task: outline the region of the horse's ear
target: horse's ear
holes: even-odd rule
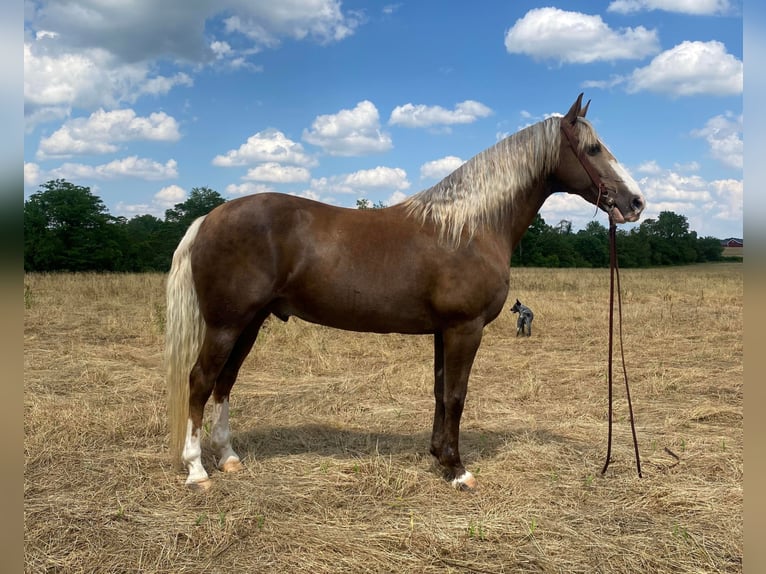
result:
[[[578,97],[567,113],[564,117],[567,122],[568,120],[571,124],[575,124],[579,115],[580,115],[582,100],[584,94],[580,93]]]
[[[579,116],[585,118],[590,104],[591,102],[590,98],[588,101],[582,109],[579,114]]]

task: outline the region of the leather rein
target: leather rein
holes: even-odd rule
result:
[[[632,435],[638,476],[642,477],[639,451],[624,355],[622,327],[622,306],[619,273],[616,248],[616,224],[612,216],[612,211],[615,205],[615,199],[611,196],[617,191],[610,189],[605,185],[598,172],[579,145],[578,140],[567,120],[562,118],[560,125],[563,133],[583,168],[587,173],[598,192],[596,204],[597,210],[603,199],[604,207],[609,216],[610,270],[610,298],[609,321],[608,364],[608,441],[606,459],[600,474],[605,473],[611,461],[613,410],[613,359],[614,305],[615,278],[616,277],[619,324],[619,342]]]

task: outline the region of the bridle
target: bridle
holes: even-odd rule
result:
[[[561,130],[579,161],[581,165],[588,175],[596,188],[598,193],[596,204],[597,208],[603,201],[604,207],[611,219],[611,213],[615,206],[616,202],[615,197],[617,190],[606,186],[597,170],[582,149],[569,121],[563,116],[560,123]]]
[[[608,442],[606,458],[601,474],[605,474],[611,459],[612,429],[613,410],[612,375],[613,340],[614,290],[616,276],[619,322],[619,338],[622,363],[636,462],[638,476],[642,477],[639,452],[635,428],[635,424],[625,363],[622,333],[622,309],[620,289],[619,272],[616,249],[616,224],[612,216],[612,212],[615,206],[615,199],[616,189],[610,189],[604,183],[600,175],[581,148],[570,123],[566,118],[562,118],[560,122],[561,130],[598,192],[596,204],[596,210],[603,199],[604,207],[609,216],[610,225],[609,229],[610,251],[610,298],[609,321],[608,366]]]

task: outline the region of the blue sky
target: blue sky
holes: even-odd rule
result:
[[[700,236],[743,236],[742,0],[617,0],[600,2],[406,1],[392,3],[326,0],[114,1],[25,1],[24,64],[24,185],[26,198],[49,179],[62,178],[91,188],[104,201],[112,215],[164,214],[165,210],[184,200],[193,187],[209,186],[228,198],[264,191],[292,193],[343,206],[354,206],[359,197],[391,204],[434,183],[497,140],[554,113],[564,113],[581,91],[592,101],[588,116],[610,149],[640,184],[647,200],[646,218],[666,209],[685,216]],[[540,212],[551,226],[566,218],[578,229],[594,218],[594,209],[576,196],[554,195]],[[606,225],[604,213],[595,216]]]

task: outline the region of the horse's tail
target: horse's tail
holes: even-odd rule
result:
[[[166,303],[167,307],[165,349],[165,359],[168,399],[168,410],[170,437],[170,450],[174,463],[180,467],[189,416],[189,374],[196,360],[202,343],[205,327],[200,311],[197,295],[194,287],[191,266],[191,249],[204,216],[194,221],[186,232],[174,253],[166,287]]]

